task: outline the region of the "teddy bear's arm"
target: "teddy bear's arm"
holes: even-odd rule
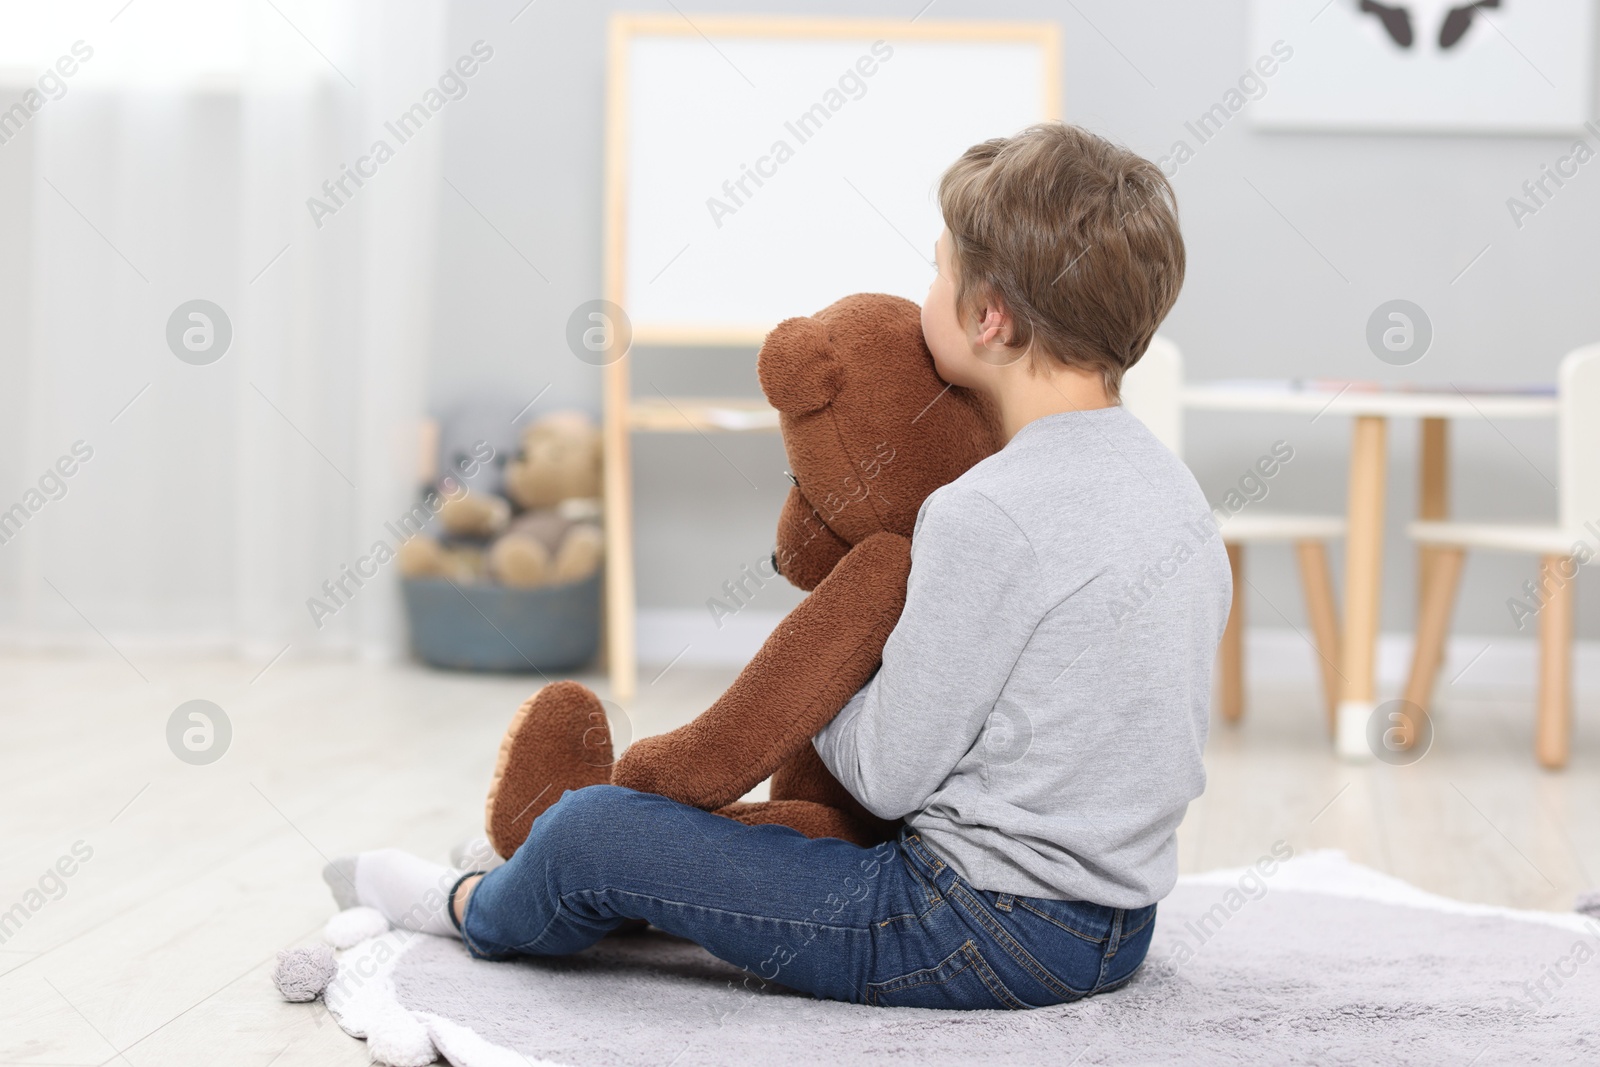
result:
[[[852,547],[826,526],[821,517],[798,488],[794,487],[789,492],[779,517],[776,546],[773,558],[776,569],[783,577],[798,588],[808,591],[814,590],[834,569]]]
[[[674,731],[634,742],[614,767],[612,783],[665,796],[712,811],[734,801],[774,773],[783,761],[831,720],[879,666],[883,647],[903,608],[910,565],[910,541],[902,536],[879,532],[851,549],[815,591],[786,617],[722,697],[696,719]]]

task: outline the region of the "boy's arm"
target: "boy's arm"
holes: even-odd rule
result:
[[[1040,575],[1030,544],[1011,518],[979,492],[946,488],[929,501],[915,534],[905,610],[885,645],[880,672],[814,740],[816,751],[835,776],[863,806],[879,817],[895,820],[920,809],[972,747],[1039,617]]]

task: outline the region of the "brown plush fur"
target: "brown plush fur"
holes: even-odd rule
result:
[[[923,340],[917,306],[901,298],[871,294],[846,297],[810,318],[787,319],[768,335],[758,358],[759,381],[779,416],[791,471],[796,481],[779,518],[775,563],[782,575],[811,595],[787,616],[722,697],[696,719],[671,733],[638,740],[610,770],[611,783],[659,794],[748,823],[780,823],[813,837],[834,836],[866,845],[887,838],[893,827],[860,808],[818,759],[809,741],[876,672],[885,642],[903,607],[914,523],[925,497],[995,450],[999,438],[993,413],[974,395],[941,382]],[[488,803],[488,833],[495,850],[507,857],[521,843],[533,819],[567,789],[595,783],[598,746],[594,696],[573,683],[557,683],[524,705],[508,731]],[[769,802],[739,804],[738,797],[771,776]]]
[[[502,739],[486,805],[486,833],[496,852],[507,859],[526,837],[534,818],[567,791],[609,782],[613,756],[603,705],[591,691],[575,681],[561,681],[545,686],[521,705]]]

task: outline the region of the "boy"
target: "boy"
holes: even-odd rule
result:
[[[506,865],[486,875],[456,872],[387,850],[336,863],[357,899],[416,929],[460,935],[478,956],[557,955],[578,951],[627,921],[644,919],[760,976],[820,996],[886,1006],[1021,1008],[1055,1004],[1115,988],[1132,978],[1151,942],[1156,903],[1176,882],[1175,831],[1190,800],[1202,793],[1211,665],[1231,600],[1227,558],[1212,529],[1198,539],[1188,521],[1208,508],[1189,471],[1117,402],[1120,377],[1143,353],[1180,289],[1185,258],[1171,188],[1155,165],[1078,128],[1053,123],[972,147],[942,177],[938,271],[923,309],[923,330],[941,378],[988,395],[1000,415],[1006,447],[926,499],[914,536],[906,605],[876,675],[813,742],[824,764],[869,811],[907,823],[899,839],[871,850],[774,826],[749,827],[660,797],[605,785],[570,792],[536,819],[525,843]],[[418,906],[434,887],[449,887],[448,919]]]

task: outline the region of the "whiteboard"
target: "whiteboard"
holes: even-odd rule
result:
[[[969,146],[1058,116],[1058,40],[1054,25],[1005,23],[886,23],[851,20],[621,16],[613,23],[609,152],[607,297],[625,309],[637,343],[756,342],[781,319],[818,310],[843,295],[865,291],[896,293],[920,302],[933,276],[932,247],[942,226],[936,196],[939,175]]]

